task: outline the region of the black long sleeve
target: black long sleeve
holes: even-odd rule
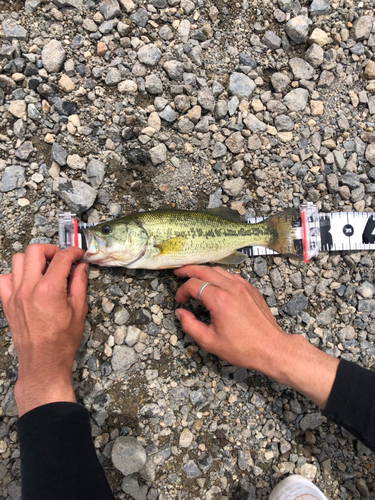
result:
[[[339,364],[333,387],[323,414],[328,418],[346,429],[373,451],[375,451],[375,372],[365,369],[354,363],[342,359]]]
[[[34,409],[22,416],[18,422],[18,436],[20,444],[21,460],[21,468],[22,500],[115,500],[102,468],[99,462],[95,450],[92,438],[88,411],[77,403],[59,402],[45,405]]]

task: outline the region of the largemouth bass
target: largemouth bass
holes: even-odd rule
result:
[[[211,262],[223,264],[238,264],[248,257],[237,250],[243,247],[255,245],[263,246],[283,254],[297,254],[293,244],[295,233],[293,222],[299,215],[298,210],[290,209],[279,213],[259,223],[247,224],[236,211],[225,207],[205,211],[161,210],[133,213],[117,219],[99,224],[89,229],[84,230],[87,248],[82,261],[104,266],[120,266],[129,268],[158,269],[174,268],[189,264],[201,264]]]

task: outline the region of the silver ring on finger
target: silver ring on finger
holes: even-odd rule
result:
[[[205,282],[200,288],[197,294],[197,300],[201,301],[201,298],[203,290],[209,285],[211,285],[211,283],[207,282]]]

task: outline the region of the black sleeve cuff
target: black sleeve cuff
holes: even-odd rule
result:
[[[66,402],[58,402],[41,406],[26,413],[18,420],[18,435],[20,444],[21,460],[21,483],[23,500],[90,500],[115,500],[105,476],[103,469],[98,460],[91,435],[91,429],[88,410],[78,404]]]
[[[366,369],[354,363],[342,359],[339,364],[334,384],[325,409],[323,415],[342,426],[372,450],[375,451],[375,372]]]

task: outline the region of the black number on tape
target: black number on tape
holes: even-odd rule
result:
[[[373,217],[370,217],[368,220],[363,233],[362,236],[362,240],[363,244],[374,244],[375,242],[375,221]]]

